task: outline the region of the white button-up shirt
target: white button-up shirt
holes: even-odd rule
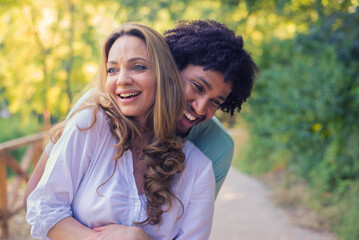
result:
[[[67,124],[61,137],[54,147],[49,158],[43,175],[38,185],[28,198],[27,207],[27,220],[32,226],[31,233],[34,238],[47,239],[48,231],[58,222],[68,216],[72,216],[87,227],[91,228],[113,223],[131,226],[135,226],[133,222],[139,222],[147,219],[146,208],[147,197],[143,194],[138,194],[133,171],[133,162],[131,150],[126,151],[118,161],[115,174],[111,177],[114,170],[115,162],[113,158],[116,149],[112,147],[116,142],[111,133],[104,114],[101,110],[96,116],[97,120],[94,126],[88,130],[79,130],[78,127],[83,128],[90,126],[92,119],[91,109],[85,109],[75,115]],[[183,149],[186,156],[185,169],[181,174],[176,175],[171,186],[172,190],[182,203],[184,207],[176,200],[172,200],[172,209],[162,214],[162,225],[148,225],[141,226],[149,235],[155,239],[208,239],[212,222],[214,202],[215,181],[211,162],[192,143],[187,141]],[[108,179],[109,181],[102,185]]]

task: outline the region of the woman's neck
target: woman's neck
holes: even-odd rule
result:
[[[133,172],[136,184],[137,190],[139,194],[142,194],[144,190],[144,186],[145,178],[144,176],[146,168],[146,164],[143,157],[144,156],[143,149],[145,145],[149,142],[150,135],[149,131],[145,131],[144,133],[143,131],[141,136],[137,136],[133,141],[131,147],[132,156],[133,160]]]
[[[131,150],[134,150],[138,152],[140,150],[142,150],[145,145],[148,144],[148,143],[150,139],[150,135],[151,135],[149,130],[148,129],[140,128],[141,135],[136,136],[134,140],[132,142],[131,146]]]

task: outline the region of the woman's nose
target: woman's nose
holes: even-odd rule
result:
[[[127,85],[132,83],[132,79],[131,76],[124,71],[121,71],[118,75],[118,77],[116,83],[118,85]]]

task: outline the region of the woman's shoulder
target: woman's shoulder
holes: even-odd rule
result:
[[[101,110],[97,110],[91,107],[87,107],[77,112],[75,112],[69,121],[71,123],[79,128],[89,128],[93,123],[94,125],[93,126],[101,124],[102,125],[106,120],[105,114]],[[93,122],[95,119],[95,123]]]
[[[203,167],[209,165],[211,165],[211,161],[209,159],[199,148],[194,145],[191,141],[187,140],[183,148],[183,151],[186,156],[186,165],[193,165],[197,167]]]
[[[183,148],[183,152],[186,156],[185,166],[184,170],[180,176],[178,183],[179,188],[176,188],[177,192],[181,192],[180,196],[186,195],[186,193],[190,193],[191,196],[192,189],[202,185],[200,182],[205,182],[206,188],[208,187],[208,191],[210,192],[211,188],[214,192],[215,180],[213,171],[212,162],[191,142],[187,140]]]

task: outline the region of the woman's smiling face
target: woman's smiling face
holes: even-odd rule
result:
[[[153,105],[154,105],[156,93],[156,83],[155,76],[150,63],[145,43],[143,40],[137,37],[128,35],[124,35],[116,40],[109,51],[107,65],[107,77],[106,88],[118,106],[121,112],[125,115],[131,117],[144,127],[147,115]]]

